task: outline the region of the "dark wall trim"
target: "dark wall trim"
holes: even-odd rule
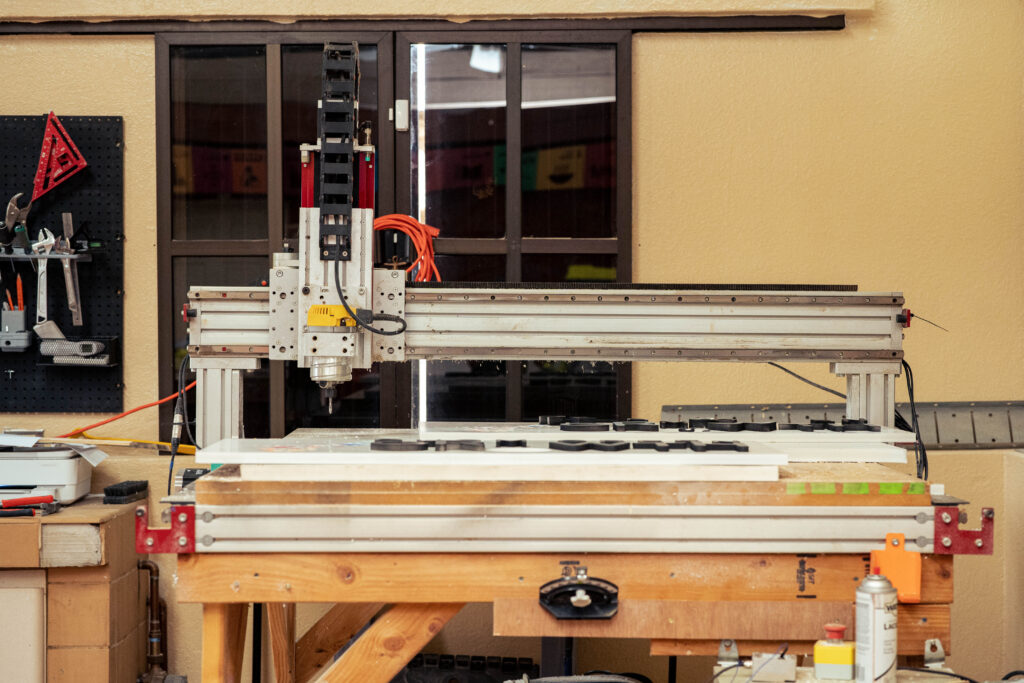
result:
[[[0,23],[0,34],[143,34],[177,32],[258,32],[266,34],[283,36],[303,31],[347,32],[358,31],[426,31],[449,30],[514,31],[593,29],[626,30],[637,32],[704,32],[841,30],[845,28],[845,16],[812,17],[796,15],[762,16],[749,15],[714,17],[658,17],[607,19],[574,19],[562,20],[546,19],[480,20],[459,24],[443,20],[359,20],[355,21],[307,20],[285,25],[276,22],[258,21],[208,21],[204,22],[174,21],[126,20],[93,23],[81,21],[29,23],[18,22]]]

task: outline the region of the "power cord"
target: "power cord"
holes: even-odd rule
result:
[[[738,663],[731,665],[724,668],[707,679],[706,683],[711,683],[714,681],[725,672],[743,667],[743,663]]]
[[[848,397],[842,393],[812,381],[785,367],[775,362],[768,362],[767,364],[776,368],[796,378],[801,381],[845,400]]]
[[[976,680],[964,675],[928,668],[908,667],[897,667],[899,670],[920,672],[944,676],[961,680],[966,681],[969,683],[979,683]]]
[[[334,263],[334,277],[337,293],[348,315],[355,321],[357,325],[375,334],[386,336],[392,336],[401,334],[406,330],[407,326],[406,321],[399,316],[387,314],[373,314],[371,310],[371,322],[382,321],[399,323],[400,327],[396,330],[382,330],[360,319],[347,303],[340,280],[340,262],[336,260]]]
[[[189,423],[185,384],[186,367],[190,364],[190,356],[186,354],[179,365],[177,398],[175,405],[170,446],[170,458],[167,485],[167,495],[171,495],[175,459],[179,449],[181,439],[182,427],[184,426],[192,445],[197,446]]]
[[[911,418],[912,430],[916,436],[915,451],[916,455],[917,475],[919,479],[927,480],[929,475],[929,466],[927,452],[922,439],[920,429],[914,391],[914,379],[912,369],[906,360],[902,360],[901,364],[904,371],[911,410]]]

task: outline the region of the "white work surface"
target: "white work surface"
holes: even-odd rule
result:
[[[402,481],[483,480],[550,481],[557,480],[682,481],[777,480],[777,466],[793,462],[905,462],[906,450],[886,444],[881,438],[902,439],[902,432],[782,432],[789,441],[770,441],[764,438],[780,432],[731,432],[663,430],[659,432],[575,432],[544,425],[517,423],[432,423],[415,430],[361,429],[300,429],[283,439],[228,439],[197,452],[197,463],[242,464],[244,477],[256,480],[332,479],[354,481]],[[749,446],[749,452],[672,450],[565,451],[548,448],[549,442],[558,440],[613,441],[738,441]],[[370,450],[375,439],[450,441],[471,439],[485,442],[485,451],[382,451]],[[496,440],[526,440],[527,447],[496,448]]]
[[[379,438],[417,439],[415,430],[323,430],[283,439],[226,439],[196,453],[198,463],[241,464],[244,478],[258,480],[432,481],[555,481],[559,480],[594,481],[613,479],[620,481],[775,481],[778,477],[778,466],[788,463],[787,454],[767,444],[751,444],[747,453],[717,451],[700,453],[685,451],[656,452],[644,450],[568,452],[541,447],[515,448],[493,448],[493,439],[483,439],[490,447],[485,451],[372,451],[370,443]]]

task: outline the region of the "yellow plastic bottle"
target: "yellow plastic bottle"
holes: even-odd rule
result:
[[[847,626],[841,624],[831,623],[824,626],[827,639],[816,641],[813,652],[815,673],[816,679],[850,680],[854,679],[854,664],[855,642],[842,640]]]

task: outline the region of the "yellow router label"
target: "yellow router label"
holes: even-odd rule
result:
[[[311,306],[307,314],[307,325],[313,327],[345,326],[352,327],[356,326],[356,321],[347,313],[344,306],[340,305],[316,305]]]

